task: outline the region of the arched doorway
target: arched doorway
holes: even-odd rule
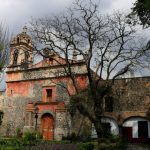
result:
[[[106,116],[105,118],[105,116],[101,118],[103,119],[100,121],[102,121],[102,125],[105,127],[106,127],[107,130],[109,130],[110,133],[114,135],[118,135],[119,133],[119,128],[117,122],[112,118]],[[110,128],[108,128],[108,127],[109,127]]]
[[[128,140],[132,142],[132,141],[135,142],[141,142],[145,140],[148,140],[150,137],[150,122],[147,118],[135,116],[131,117],[130,117],[126,119],[123,123],[123,136],[127,138]]]
[[[42,115],[41,122],[41,131],[43,139],[48,140],[53,140],[54,138],[54,120],[52,115],[48,113],[45,113],[47,114]]]
[[[117,123],[113,118],[107,117],[104,116],[103,118],[102,116],[101,123],[105,131],[114,135],[118,135],[119,133],[119,128]],[[92,130],[91,137],[93,138],[97,138],[97,134],[93,123],[92,125]]]

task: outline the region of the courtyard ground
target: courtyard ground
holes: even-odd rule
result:
[[[128,146],[127,150],[150,150],[150,144],[128,144]]]

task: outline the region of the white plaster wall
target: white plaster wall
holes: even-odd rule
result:
[[[113,119],[109,118],[103,118],[102,121],[104,123],[110,123],[111,127],[111,133],[115,135],[118,135],[119,133],[119,128],[117,124]],[[97,134],[93,123],[92,125],[92,130],[91,137],[93,138],[97,138]]]
[[[119,133],[119,128],[117,124],[113,119],[107,118],[103,118],[102,121],[104,124],[105,122],[108,123],[106,122],[110,123],[111,127],[111,133],[115,135],[118,135]]]
[[[133,138],[138,138],[138,121],[148,121],[148,136],[150,139],[150,121],[147,120],[139,117],[137,117],[129,119],[123,123],[123,127],[132,127],[132,132]]]
[[[92,123],[91,136],[91,138],[98,138],[94,124]]]

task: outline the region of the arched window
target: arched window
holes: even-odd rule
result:
[[[17,43],[21,42],[20,41],[19,37],[17,37]]]
[[[28,38],[28,43],[29,45],[30,41]]]
[[[108,96],[108,97],[105,98],[105,111],[108,112],[113,112],[113,108],[114,102],[113,98]]]
[[[53,64],[53,58],[51,56],[49,59],[49,64],[53,65],[51,64]]]
[[[13,56],[13,64],[16,65],[17,64],[18,56],[18,50],[15,50]]]
[[[28,62],[29,56],[29,52],[27,50],[25,53],[25,62]]]

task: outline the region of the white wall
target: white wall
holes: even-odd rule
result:
[[[123,123],[123,127],[132,127],[132,132],[133,138],[138,138],[138,121],[148,121],[148,136],[150,139],[150,121],[147,120],[139,117],[137,117],[129,119]]]
[[[119,133],[119,129],[117,124],[113,119],[105,117],[105,118],[102,119],[102,122],[105,123],[110,123],[111,127],[111,133],[115,135],[118,135]],[[92,125],[92,130],[91,137],[93,138],[97,138],[97,136],[95,128],[93,124]]]
[[[119,129],[117,124],[113,119],[109,118],[102,118],[102,122],[105,123],[110,123],[111,127],[111,133],[115,135],[118,135],[119,133]]]

